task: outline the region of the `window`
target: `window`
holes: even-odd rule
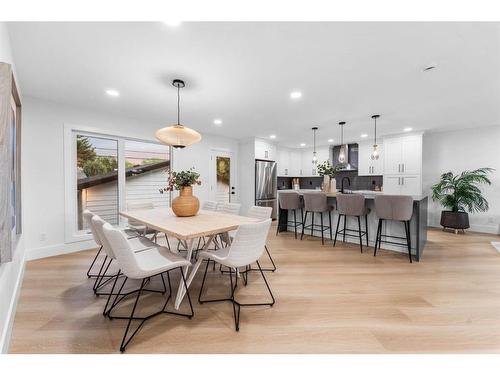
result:
[[[112,135],[100,134],[92,130],[77,130],[72,127],[65,126],[65,140],[70,146],[65,146],[65,150],[71,157],[66,160],[65,168],[71,170],[66,179],[66,242],[72,242],[85,240],[90,238],[87,226],[83,218],[83,211],[87,209],[100,216],[105,220],[113,225],[126,225],[126,220],[119,215],[120,210],[125,210],[132,205],[170,206],[170,194],[160,194],[160,189],[166,186],[170,167],[170,148],[152,141],[132,139]]]

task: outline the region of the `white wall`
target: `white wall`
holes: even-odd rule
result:
[[[63,129],[65,123],[98,129],[104,132],[145,139],[154,139],[154,132],[161,124],[145,123],[134,119],[118,117],[30,97],[24,99],[24,128],[25,134],[23,147],[25,167],[24,181],[26,188],[23,205],[29,210],[25,216],[25,241],[28,257],[33,258],[63,251],[88,248],[91,243],[80,243],[65,245],[64,231],[65,213],[64,190],[64,174]],[[195,194],[202,200],[208,199],[209,193],[208,179],[209,167],[209,153],[212,148],[226,149],[238,153],[238,144],[234,140],[207,135],[203,135],[203,141],[186,149],[174,151],[173,160],[174,169],[187,169],[193,166],[200,173],[203,185],[195,187]]]
[[[489,212],[470,215],[470,230],[475,231],[500,234],[500,126],[496,126],[443,132],[425,133],[423,143],[423,186],[424,194],[429,194],[429,225],[439,226],[440,215],[442,207],[432,201],[430,187],[438,181],[441,174],[448,171],[456,173],[466,170],[470,170],[482,167],[491,167],[497,170],[491,175],[492,185],[483,189],[490,206]]]
[[[11,262],[0,265],[0,353],[7,353],[14,313],[19,289],[24,269],[24,257],[25,253],[24,240],[24,235],[21,235],[13,254],[13,258]],[[15,69],[10,46],[10,41],[6,24],[0,22],[0,62],[8,63],[13,65],[14,76],[15,74]],[[24,166],[24,160],[22,160],[22,181],[25,175]],[[21,189],[21,195],[24,200],[24,180]],[[23,222],[26,215],[24,208],[24,201],[23,202]],[[18,87],[21,95],[23,91]],[[23,223],[23,233],[25,230]]]

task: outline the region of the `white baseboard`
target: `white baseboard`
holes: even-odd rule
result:
[[[27,249],[25,259],[27,261],[60,255],[72,253],[84,250],[96,248],[97,247],[96,243],[92,240],[88,241],[84,241],[64,244],[65,243],[60,244],[37,248]]]
[[[2,337],[0,337],[0,354],[7,354],[9,349],[12,330],[14,322],[17,305],[20,293],[22,281],[24,276],[25,266],[25,253],[21,262],[21,266],[15,284],[15,288],[11,300],[9,304],[8,313],[6,319],[4,323],[4,328],[2,332]]]

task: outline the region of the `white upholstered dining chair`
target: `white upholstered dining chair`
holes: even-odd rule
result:
[[[202,297],[204,287],[209,263],[207,262],[203,279],[199,294],[198,300],[200,304],[204,303],[215,302],[228,301],[232,303],[236,331],[239,331],[240,321],[240,310],[242,306],[274,306],[275,300],[267,280],[258,260],[264,252],[264,248],[271,223],[271,219],[267,219],[260,222],[248,224],[240,225],[230,246],[213,251],[200,251],[199,256],[198,263],[201,263],[204,259],[211,260],[229,268],[230,284],[230,297],[210,300],[203,300]],[[238,278],[235,272],[240,268],[245,268],[255,262],[258,268],[271,297],[271,302],[255,303],[241,303],[235,297],[235,291],[238,285]]]
[[[116,277],[110,294],[116,296],[109,311],[106,313],[110,319],[124,319],[128,321],[120,346],[120,351],[124,352],[129,343],[146,321],[160,314],[168,314],[184,316],[191,319],[194,314],[183,268],[190,265],[189,261],[161,246],[156,245],[147,251],[135,252],[132,243],[118,230],[113,228],[110,224],[106,223],[102,227],[104,237],[106,241],[110,246],[110,250],[115,256],[121,272],[125,277],[123,282],[119,288],[118,292],[114,293],[118,279]],[[167,293],[164,277],[166,273],[169,286],[169,293],[161,308],[155,312],[144,316],[137,316],[135,313],[141,295],[145,290],[146,283],[154,276],[159,276],[163,284],[163,291],[157,291],[155,292]],[[167,310],[167,305],[172,295],[172,289],[170,277],[170,272],[177,269],[181,275],[181,282],[184,283],[190,307],[190,312],[186,314]],[[140,288],[133,293],[137,293],[137,295],[129,316],[116,316],[112,315],[112,310],[121,299],[124,294],[121,293],[125,284],[129,279],[140,280],[141,284]],[[128,336],[132,321],[140,321],[138,325]],[[127,293],[126,296],[130,295],[132,293]]]

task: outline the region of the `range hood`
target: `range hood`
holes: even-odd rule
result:
[[[331,148],[332,164],[333,166],[342,165],[341,170],[348,171],[358,171],[358,152],[359,148],[357,143],[353,143],[351,144],[334,146]],[[341,147],[345,147],[346,162],[340,163],[338,159],[340,153]]]

